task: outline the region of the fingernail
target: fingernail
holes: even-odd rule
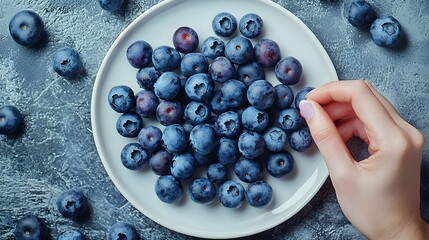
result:
[[[301,116],[305,118],[308,121],[312,117],[314,112],[311,103],[306,100],[301,100],[299,104],[300,112]]]

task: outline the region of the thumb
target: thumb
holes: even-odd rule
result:
[[[336,176],[346,174],[352,170],[355,162],[344,142],[335,125],[329,115],[318,103],[311,100],[302,100],[299,105],[301,114],[306,120],[313,138],[320,151],[324,158],[332,179]]]

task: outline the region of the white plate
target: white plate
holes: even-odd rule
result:
[[[250,235],[272,228],[293,216],[297,212],[315,195],[327,177],[327,169],[319,152],[314,147],[310,153],[303,154],[290,150],[295,158],[295,171],[289,177],[278,179],[266,177],[267,181],[273,186],[275,196],[271,206],[258,209],[245,204],[240,209],[228,209],[223,207],[216,201],[209,205],[200,205],[193,202],[187,197],[187,190],[184,198],[180,203],[171,205],[161,202],[154,192],[154,184],[157,177],[148,167],[143,171],[131,171],[122,166],[120,159],[120,152],[124,144],[138,140],[123,138],[116,132],[115,123],[119,115],[110,108],[107,101],[107,96],[111,87],[122,84],[130,86],[136,92],[140,90],[135,79],[136,70],[128,64],[125,53],[129,45],[137,40],[146,40],[154,48],[161,45],[172,45],[172,34],[178,27],[188,26],[196,30],[200,38],[200,44],[205,38],[214,34],[211,28],[211,21],[217,13],[225,11],[232,13],[238,20],[246,13],[255,12],[264,20],[264,37],[274,40],[281,46],[282,56],[294,56],[301,61],[304,71],[302,82],[292,88],[296,90],[304,86],[319,86],[328,81],[338,79],[335,69],[326,52],[314,35],[298,18],[282,7],[270,1],[260,0],[176,0],[161,2],[141,15],[121,33],[109,50],[99,70],[93,91],[91,108],[92,126],[95,142],[99,155],[108,174],[116,186],[128,201],[145,215],[156,222],[172,230],[192,236],[208,238],[230,238]],[[278,85],[271,69],[267,74],[267,80]],[[145,125],[159,125],[156,121],[146,120]]]

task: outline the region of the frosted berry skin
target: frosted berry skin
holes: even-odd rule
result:
[[[234,137],[239,135],[242,129],[242,125],[241,122],[240,117],[236,112],[232,111],[228,111],[219,115],[219,116],[216,121],[216,126],[218,131],[221,136],[230,137]]]
[[[256,108],[262,110],[267,109],[272,106],[276,98],[276,92],[273,86],[268,81],[264,80],[257,80],[250,85],[247,91],[247,98],[250,104]]]
[[[361,28],[368,28],[371,24],[373,22],[374,16],[374,12],[370,4],[364,0],[352,0],[348,6],[347,13],[347,19],[351,25],[352,24],[354,27]]]
[[[232,35],[236,30],[238,25],[237,22],[236,18],[231,14],[226,12],[222,12],[220,13],[219,13],[213,18],[212,23],[212,28],[216,35],[224,37],[228,37]]]
[[[17,223],[13,232],[13,234],[16,240],[47,240],[48,238],[48,229],[44,220],[34,215],[27,215],[18,219]]]
[[[202,50],[202,54],[204,54],[207,58],[214,59],[219,56],[220,56],[224,55],[225,43],[220,39],[216,37],[212,36],[210,36],[204,40],[201,46]]]
[[[142,146],[138,143],[129,143],[124,146],[121,152],[120,158],[123,165],[127,168],[131,170],[139,170],[146,166],[148,164],[149,158],[150,157],[149,152],[142,148]]]
[[[112,12],[119,10],[122,6],[124,2],[124,0],[99,0],[100,7],[107,11]]]
[[[224,112],[228,111],[228,108],[226,104],[225,105],[222,99],[222,93],[219,88],[218,90],[215,91],[213,95],[208,101],[208,103],[212,112],[218,115],[222,114]]]
[[[218,140],[217,137],[217,133],[212,125],[208,124],[200,124],[196,126],[195,126],[190,133],[189,138],[191,147],[197,152],[204,155],[207,155],[211,153],[216,149]]]
[[[235,164],[238,160],[239,156],[238,143],[236,139],[226,138],[228,137],[222,137],[219,141],[217,150],[216,151],[216,155],[218,159],[219,162],[224,165],[233,164]]]
[[[304,87],[296,93],[295,102],[295,108],[300,111],[299,104],[302,100],[306,99],[307,94],[313,90],[314,90],[314,87]]]
[[[216,195],[216,188],[215,186],[209,179],[205,178],[197,178],[193,180],[192,180],[189,186],[188,190],[191,200],[197,203],[202,204],[208,204],[212,202],[215,199]]]
[[[244,103],[248,102],[247,101],[246,95],[247,89],[244,83],[240,81],[233,79],[232,79],[225,82],[220,89],[221,89],[222,95],[222,100],[227,106],[227,107],[231,109],[241,107]]]
[[[144,118],[150,117],[154,115],[159,104],[159,100],[155,94],[152,91],[143,89],[135,95],[135,110],[138,115]]]
[[[243,82],[246,86],[248,88],[254,81],[259,80],[265,80],[266,77],[264,68],[258,63],[256,62],[251,62],[244,65],[239,65],[237,68],[237,79]]]
[[[233,63],[239,65],[245,64],[250,62],[254,60],[255,58],[252,42],[248,39],[242,36],[237,36],[229,41],[226,45],[225,48],[225,56]]]
[[[130,113],[125,113],[121,115],[118,119],[116,123],[116,127],[117,131],[121,136],[131,138],[137,137],[139,133],[143,126],[143,121],[141,117],[137,114],[132,112]]]
[[[9,105],[5,105],[0,107],[0,134],[9,135],[10,135],[16,132],[22,123],[22,116],[19,110],[15,106]]]
[[[207,123],[209,122],[211,117],[211,113],[210,108],[206,103],[202,102],[191,101],[185,108],[184,113],[184,118],[186,122],[193,125],[197,125],[203,123]]]
[[[33,11],[29,10],[24,10],[15,14],[11,19],[9,23],[9,32],[13,40],[17,43],[23,46],[32,47],[36,47],[40,45],[43,41],[46,35],[44,24],[42,18],[38,14]]]
[[[163,100],[170,100],[176,97],[181,89],[181,85],[179,76],[174,72],[164,72],[158,79],[155,83],[154,86],[154,92],[157,97]]]
[[[218,56],[210,63],[208,69],[208,73],[213,80],[220,83],[223,83],[230,79],[233,79],[235,76],[235,72],[236,70],[234,64],[227,58],[223,56]]]
[[[241,117],[244,128],[248,130],[253,131],[259,132],[264,130],[268,125],[269,121],[269,116],[266,110],[260,110],[252,106],[250,106],[244,110]]]
[[[290,146],[295,150],[299,152],[303,152],[309,149],[313,144],[313,139],[311,135],[310,131],[308,127],[303,127],[291,133],[289,139]]]
[[[263,135],[267,150],[271,151],[272,152],[277,152],[286,149],[288,141],[288,137],[286,133],[281,129],[278,127],[272,127],[265,131]]]
[[[194,51],[195,51],[198,46],[199,42],[199,38],[197,32],[193,29],[189,27],[184,26],[179,28],[174,32],[173,37],[173,44],[176,50],[177,49],[179,52],[184,53],[190,53]]]
[[[209,75],[205,73],[201,73],[193,75],[186,81],[185,85],[185,89],[186,93],[189,97],[190,98],[195,101],[205,101],[207,100],[213,95],[215,87],[213,81]]]
[[[302,75],[303,69],[301,64],[299,60],[293,57],[289,56],[282,59],[276,64],[275,69],[275,75],[278,80],[283,84],[288,85],[292,85],[297,84],[300,80]]]
[[[176,154],[183,153],[181,152],[185,151],[188,146],[188,141],[187,134],[184,128],[179,124],[173,124],[164,128],[162,136],[163,146],[165,149],[171,153]]]
[[[268,206],[272,201],[273,197],[273,191],[272,187],[265,181],[262,180],[249,184],[246,190],[246,197],[247,201],[251,206],[259,208],[260,207]]]
[[[212,182],[216,184],[220,184],[224,182],[227,178],[227,176],[228,170],[226,166],[220,163],[214,163],[210,165],[209,166],[207,170],[207,178]]]
[[[294,98],[294,93],[292,89],[287,85],[281,84],[274,86],[276,93],[276,99],[274,103],[274,106],[279,109],[281,109],[289,107],[292,105]]]
[[[170,169],[172,176],[179,180],[186,180],[191,178],[195,171],[196,167],[195,160],[193,156],[190,153],[186,152],[174,156],[171,162]]]
[[[272,176],[277,178],[282,177],[288,174],[292,171],[294,164],[294,159],[292,155],[287,151],[281,151],[283,152],[270,153],[266,159],[266,168],[268,173]]]
[[[165,175],[170,174],[170,163],[173,157],[173,154],[169,153],[166,149],[162,149],[160,150],[154,154],[153,154],[149,160],[149,164],[153,172],[158,175]]]
[[[58,236],[56,240],[86,240],[86,238],[83,233],[78,230],[70,230],[63,232]]]
[[[222,205],[223,206],[229,208],[239,208],[242,204],[242,203],[245,199],[245,189],[242,184],[236,181],[232,180],[226,180],[219,188],[218,193],[219,201]]]
[[[161,73],[154,67],[147,67],[139,69],[136,75],[137,82],[141,89],[142,88],[148,90],[152,90],[154,89],[154,85],[157,80],[161,75]]]
[[[70,189],[71,190],[66,190],[59,194],[56,201],[56,205],[58,210],[63,217],[67,218],[76,219],[80,219],[86,216],[88,212],[89,208],[89,202],[85,195],[80,190]]]
[[[239,26],[239,30],[242,35],[248,38],[255,38],[259,37],[262,33],[263,26],[263,22],[262,18],[258,15],[254,13],[250,13],[245,15],[240,19]]]
[[[183,192],[183,188],[181,182],[177,179],[171,175],[163,175],[158,178],[155,184],[155,191],[157,195],[160,200],[166,203],[172,203],[176,202],[182,198]]]
[[[119,113],[123,113],[131,111],[135,105],[135,98],[133,90],[129,87],[124,85],[119,85],[111,88],[108,95],[108,102],[111,108],[115,111]]]
[[[173,71],[179,67],[181,60],[181,56],[179,52],[174,48],[167,46],[163,45],[165,46],[160,46],[154,49],[152,55],[152,62],[155,68],[160,72]]]
[[[156,110],[156,117],[159,123],[163,125],[163,126],[167,126],[173,124],[178,123],[182,121],[183,111],[182,104],[181,106],[180,102],[174,101],[169,101],[165,100],[167,101],[162,101],[158,106]]]
[[[61,48],[54,52],[54,53],[52,57],[52,65],[55,72],[61,76],[67,78],[75,78],[79,76],[79,74],[81,74],[83,70],[83,64],[80,55],[78,51],[72,48]]]
[[[183,56],[182,59],[180,66],[181,72],[183,76],[187,78],[195,74],[200,73],[207,73],[208,71],[209,61],[208,63],[208,58],[201,53],[188,53]]]
[[[274,41],[269,39],[260,39],[254,47],[255,56],[258,63],[262,65],[263,67],[267,68],[275,66],[277,63],[281,58],[281,53],[279,45]]]
[[[242,181],[247,183],[251,183],[260,180],[262,176],[263,168],[262,164],[261,163],[258,159],[250,159],[245,157],[241,157],[237,162],[234,167],[234,171],[237,177]]]
[[[279,127],[288,132],[294,131],[301,127],[305,122],[305,121],[301,116],[298,110],[294,108],[287,108],[281,110],[278,115],[278,121]]]
[[[240,136],[238,140],[238,147],[240,152],[244,157],[254,159],[258,157],[264,153],[265,147],[265,142],[261,135],[256,132],[250,131],[244,131]]]
[[[388,48],[392,48],[398,45],[401,41],[404,34],[401,25],[398,20],[391,16],[384,16],[376,19],[372,24],[370,30],[373,42],[378,46]]]
[[[151,46],[148,42],[141,40],[132,43],[128,48],[126,54],[127,59],[130,65],[135,68],[143,68],[148,66],[152,62],[151,61],[153,50]]]
[[[108,234],[107,236],[107,240],[120,240],[124,239],[131,240],[140,240],[140,238],[139,234],[137,230],[134,226],[129,223],[125,222],[117,222],[109,228]]]
[[[162,132],[158,127],[154,126],[146,126],[141,129],[141,130],[138,135],[138,141],[142,148],[152,153],[153,153],[159,150],[162,146]]]

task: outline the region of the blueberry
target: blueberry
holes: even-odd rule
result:
[[[215,91],[213,95],[208,101],[208,103],[212,112],[219,115],[224,112],[228,111],[228,108],[226,104],[225,105],[222,99],[222,93],[219,88],[218,90]]]
[[[162,101],[158,106],[156,110],[156,117],[159,123],[165,126],[167,126],[175,123],[179,123],[182,119],[183,114],[183,110],[182,106],[179,102],[175,101]]]
[[[251,183],[260,180],[262,176],[263,168],[262,164],[261,163],[258,159],[250,159],[245,157],[241,157],[237,162],[234,167],[234,170],[237,177],[244,182],[249,183]]]
[[[153,50],[152,57],[152,62],[155,68],[161,72],[172,71],[179,67],[181,60],[181,56],[179,52],[176,49],[169,46],[159,46]]]
[[[370,4],[364,0],[352,0],[349,5],[347,10],[348,12],[347,19],[351,25],[352,24],[354,27],[361,28],[366,28],[370,26],[374,18],[374,12]]]
[[[219,56],[221,56],[224,54],[225,44],[222,40],[216,37],[210,36],[204,40],[201,46],[202,50],[202,54],[206,56],[207,58],[214,59]]]
[[[220,163],[214,163],[210,165],[207,170],[207,177],[211,182],[219,184],[223,183],[227,178],[227,176],[228,170],[226,166]]]
[[[239,65],[245,64],[254,60],[255,58],[253,47],[253,46],[250,40],[246,38],[241,36],[237,36],[229,41],[226,45],[225,48],[225,54],[228,59],[233,63]]]
[[[205,178],[197,178],[193,180],[192,180],[190,184],[189,185],[189,189],[188,189],[191,200],[197,203],[204,204],[208,204],[212,202],[215,199],[216,195],[216,188],[212,182],[209,179]]]
[[[244,157],[253,159],[258,157],[264,153],[265,144],[264,140],[261,135],[255,132],[251,131],[244,131],[240,136],[238,142],[239,151]]]
[[[18,220],[14,230],[13,233],[16,240],[44,240],[48,239],[48,229],[44,220],[34,215],[27,215],[23,217],[22,217]]]
[[[139,240],[140,238],[139,234],[137,230],[134,226],[129,223],[125,222],[118,222],[113,225],[109,228],[107,240],[124,240],[122,239],[131,240]]]
[[[267,150],[274,152],[282,151],[283,150],[287,147],[288,139],[287,135],[286,134],[281,128],[275,127],[270,127],[263,135]]]
[[[262,65],[264,67],[272,67],[276,65],[277,63],[281,58],[281,53],[279,45],[274,41],[269,39],[260,39],[254,47],[255,56],[258,63]]]
[[[139,143],[127,143],[123,148],[121,152],[121,161],[123,165],[127,168],[131,170],[139,170],[143,168],[148,162],[150,157],[148,152],[144,149],[142,147]]]
[[[287,108],[290,107],[294,99],[294,93],[292,89],[287,85],[281,84],[274,86],[276,93],[276,99],[274,103],[274,106],[279,109]]]
[[[401,25],[398,20],[391,16],[384,16],[376,19],[372,24],[370,30],[373,42],[377,45],[381,47],[391,48],[396,46],[402,39],[403,33]]]
[[[173,157],[173,158],[170,165],[170,169],[172,176],[179,180],[186,180],[191,178],[195,171],[196,167],[195,160],[193,156],[190,153],[186,152],[185,153],[179,154]]]
[[[154,86],[154,91],[157,97],[163,100],[170,100],[176,97],[178,94],[181,88],[180,79],[178,75],[174,72],[164,72],[155,83]]]
[[[173,157],[173,154],[169,153],[166,149],[162,149],[160,150],[154,154],[153,154],[149,160],[149,164],[153,172],[158,175],[165,175],[170,174],[170,164]]]
[[[196,167],[207,166],[209,165],[216,160],[214,155],[212,154],[207,154],[207,155],[199,153],[200,152],[193,151],[193,155],[195,160],[196,166]]]
[[[240,117],[236,112],[232,111],[228,111],[219,115],[218,119],[216,121],[216,126],[220,134],[221,135],[227,137],[233,137],[238,136],[242,129],[242,125],[240,119]]]
[[[160,200],[166,203],[172,203],[176,202],[182,197],[183,193],[183,188],[181,182],[177,179],[171,175],[161,175],[157,180],[155,184],[155,191],[157,195]]]
[[[162,136],[163,145],[165,149],[171,153],[176,154],[183,152],[186,148],[187,148],[188,144],[187,134],[185,130],[181,125],[177,124],[173,124],[164,128]]]
[[[70,189],[64,191],[58,195],[56,202],[57,209],[63,217],[68,218],[74,219],[78,220],[86,216],[89,210],[89,201],[82,192],[82,191],[74,189]]]
[[[299,60],[293,57],[288,56],[282,59],[276,64],[275,69],[275,75],[278,80],[283,84],[288,85],[293,85],[297,83],[298,83],[301,78],[303,70],[302,66]]]
[[[116,127],[117,131],[121,136],[131,138],[137,137],[139,133],[143,126],[143,121],[141,117],[138,114],[134,113],[123,113],[118,119],[116,123]]]
[[[276,98],[276,92],[273,86],[268,81],[264,80],[257,80],[250,85],[247,91],[247,98],[250,104],[256,108],[262,110],[267,109],[272,106]]]
[[[107,11],[112,12],[119,10],[122,6],[124,2],[124,0],[99,0],[100,7]]]
[[[291,133],[289,139],[290,146],[295,150],[299,152],[303,152],[307,150],[311,147],[313,143],[313,139],[310,132],[308,127],[304,127],[300,129]]]
[[[216,35],[224,37],[228,37],[230,36],[236,31],[237,27],[237,21],[235,17],[231,14],[226,12],[221,12],[216,15],[212,21],[212,28]]]
[[[297,92],[295,99],[295,108],[299,110],[299,105],[300,101],[304,100],[305,98],[306,100],[306,95],[315,88],[313,87],[305,87],[301,89]]]
[[[187,78],[195,74],[200,73],[207,73],[209,64],[207,57],[205,56],[201,53],[188,53],[183,56],[180,66],[181,72],[183,76]]]
[[[78,230],[69,230],[64,232],[63,232],[58,236],[56,240],[85,240],[86,238],[83,234],[83,233]]]
[[[237,140],[236,140],[229,138],[223,137],[219,140],[218,147],[216,153],[219,162],[224,165],[233,164],[235,164],[238,160],[239,155],[238,146]]]
[[[241,117],[243,126],[248,130],[252,131],[256,131],[259,132],[264,130],[268,125],[269,121],[269,116],[266,110],[260,110],[252,106],[250,106],[244,110]]]
[[[190,133],[189,138],[191,147],[197,152],[201,154],[206,155],[211,153],[216,149],[218,140],[217,138],[217,134],[213,126],[209,124],[200,124],[196,126],[195,126]]]
[[[147,127],[143,127],[139,133],[138,138],[139,143],[142,147],[144,149],[152,153],[153,153],[159,150],[162,146],[162,132],[158,127],[154,126],[145,126]]]
[[[240,81],[232,79],[227,81],[223,84],[221,88],[222,96],[222,101],[226,104],[228,108],[236,108],[241,106],[247,101],[246,94],[247,89],[244,83]]]
[[[11,36],[15,42],[21,45],[31,47],[35,47],[42,43],[46,35],[43,21],[39,15],[33,11],[29,10],[22,10],[13,16],[9,23],[9,31]]]
[[[190,53],[197,49],[199,43],[199,39],[198,35],[195,30],[189,27],[180,27],[174,32],[173,37],[173,44],[174,46],[179,52],[184,53]]]
[[[251,206],[256,207],[261,207],[269,205],[272,201],[273,197],[273,191],[272,187],[265,181],[262,180],[249,184],[246,190],[246,197],[247,201]]]
[[[184,117],[186,122],[193,125],[197,125],[203,123],[207,123],[210,121],[211,113],[210,108],[206,103],[202,102],[191,101],[185,108],[184,113]]]
[[[120,113],[130,112],[133,108],[135,105],[135,98],[133,90],[129,87],[124,85],[119,85],[111,88],[108,95],[108,102],[112,109],[117,112]]]
[[[255,38],[261,35],[263,26],[263,21],[260,16],[254,13],[250,13],[245,15],[240,19],[239,26],[239,30],[243,36],[247,37],[248,38]]]
[[[243,185],[236,181],[232,180],[229,180],[225,182],[219,187],[218,195],[220,203],[225,207],[230,208],[239,208],[242,204],[245,198],[245,190],[243,186]]]
[[[141,68],[148,67],[151,62],[153,50],[151,45],[148,42],[141,40],[132,43],[128,48],[126,52],[126,56],[128,61],[132,67],[137,68]]]
[[[55,71],[57,73],[61,76],[67,78],[74,78],[76,77],[82,72],[83,68],[83,64],[80,57],[79,52],[72,48],[61,48],[54,52],[52,59],[52,64],[53,68]]]
[[[9,105],[5,105],[0,107],[0,134],[9,135],[15,133],[18,129],[22,122],[22,116],[19,110],[15,106]]]
[[[147,118],[153,116],[156,112],[157,108],[159,104],[159,100],[155,94],[155,93],[149,90],[144,89],[142,90],[136,94],[135,101],[135,110],[138,115],[142,117]]]
[[[235,75],[235,67],[233,63],[227,58],[223,56],[218,56],[220,57],[217,57],[209,64],[208,71],[209,74],[212,79],[217,82],[222,83],[230,79],[233,79]]]
[[[237,69],[237,76],[238,80],[242,81],[246,86],[247,87],[249,87],[254,81],[259,80],[264,80],[266,77],[264,69],[259,63],[255,62],[251,62],[244,65],[239,65]]]
[[[287,151],[281,151],[283,152],[278,152],[269,154],[266,161],[266,168],[268,173],[272,176],[278,178],[284,176],[292,171],[294,164],[294,159],[292,155]]]
[[[161,73],[154,67],[147,67],[139,69],[136,75],[137,82],[140,87],[144,89],[151,90],[155,89],[154,88],[154,85],[155,83],[161,75]]]
[[[207,100],[213,95],[215,86],[213,81],[209,75],[205,73],[199,73],[194,75],[193,75],[189,78],[188,79],[185,84],[185,89],[186,93],[189,97],[190,98],[195,101],[203,101]]]
[[[305,120],[301,117],[299,112],[297,109],[293,108],[285,108],[287,109],[282,109],[279,113],[278,117],[278,121],[279,127],[288,132],[294,131],[301,127],[305,122]]]

